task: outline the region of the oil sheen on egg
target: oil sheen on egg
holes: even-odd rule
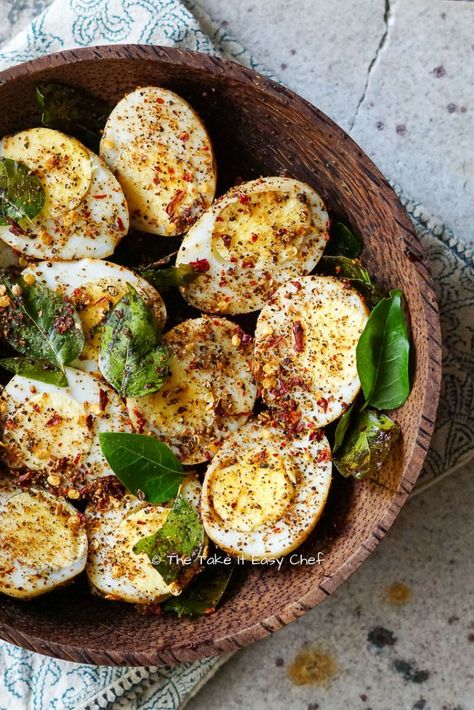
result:
[[[114,390],[91,374],[69,367],[65,368],[68,386],[60,387],[15,375],[5,387],[1,399],[3,438],[5,461],[10,468],[22,471],[31,470],[35,478],[54,492],[75,499],[80,498],[80,490],[83,485],[103,476],[113,474],[101,450],[98,435],[101,431],[131,432],[132,430],[124,404]]]
[[[262,396],[282,425],[289,430],[311,427],[322,427],[340,417],[354,400],[360,389],[356,360],[356,348],[369,316],[369,311],[363,299],[357,291],[335,277],[325,276],[308,276],[282,286],[262,310],[258,318],[255,336],[254,369],[256,378],[262,389]]]
[[[327,439],[320,431],[316,437],[307,432],[291,439],[280,429],[270,423],[268,415],[262,415],[257,419],[251,420],[226,440],[208,467],[204,480],[201,501],[201,511],[204,527],[210,539],[228,554],[255,561],[279,557],[290,553],[306,539],[316,524],[325,505],[331,481],[331,453]]]
[[[202,121],[189,104],[179,96],[171,91],[158,87],[149,86],[137,89],[126,95],[116,106],[108,118],[101,141],[100,154],[120,181],[128,202],[132,226],[143,231],[164,236],[172,236],[184,233],[190,226],[213,201],[216,185],[216,168],[211,142]]]
[[[329,218],[321,198],[309,185],[293,179],[281,177],[268,177],[252,181],[233,188],[213,204],[193,226],[184,238],[177,259],[177,265],[206,259],[210,268],[198,280],[183,287],[182,292],[187,301],[204,312],[236,314],[259,310],[278,287],[290,280],[309,273],[315,267],[323,253],[328,237]]]
[[[75,139],[50,128],[32,128],[4,138],[1,144],[1,156],[19,161],[28,166],[39,178],[45,193],[45,206],[33,220],[21,220],[18,226],[0,226],[0,238],[15,249],[29,257],[55,260],[88,257],[103,258],[112,254],[119,241],[128,231],[128,209],[121,186],[103,161]]]
[[[86,371],[99,372],[98,360],[101,336],[103,331],[102,325],[113,307],[127,291],[127,284],[131,284],[144,299],[152,310],[159,326],[163,328],[166,318],[166,308],[160,294],[145,280],[127,268],[105,261],[93,259],[84,259],[70,262],[61,261],[57,262],[45,261],[32,265],[23,271],[23,277],[27,274],[33,275],[38,283],[42,284],[70,299],[76,309],[81,320],[85,337],[85,345],[78,359],[72,365]]]
[[[160,391],[137,399],[128,398],[127,405],[132,423],[138,432],[150,432],[170,446],[184,464],[197,464],[211,459],[224,437],[246,422],[252,412],[256,397],[256,387],[251,370],[250,361],[252,349],[250,339],[239,327],[223,318],[205,317],[184,321],[165,334],[164,340],[169,352],[169,375]]]
[[[2,542],[0,546],[0,592],[12,597],[27,599],[38,596],[66,583],[81,573],[85,566],[87,558],[88,543],[84,522],[76,509],[68,502],[46,491],[33,488],[24,490],[8,481],[6,485],[0,484],[0,538]]]
[[[148,556],[144,553],[136,554],[133,550],[134,545],[142,538],[153,534],[164,524],[171,508],[141,502],[128,493],[120,502],[112,501],[106,510],[97,510],[90,506],[86,509],[86,516],[90,547],[86,571],[92,588],[97,593],[111,600],[118,600],[134,603],[158,603],[173,595],[178,595],[195,574],[198,569],[198,564],[189,565],[186,569],[186,574],[175,582],[168,584],[153,566]],[[179,492],[197,509],[199,504],[201,486],[195,474],[190,474],[183,482]],[[206,556],[206,550],[203,550],[202,556]]]

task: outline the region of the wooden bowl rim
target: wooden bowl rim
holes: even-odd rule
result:
[[[194,660],[240,648],[270,634],[306,613],[337,589],[364,561],[388,532],[411,492],[421,470],[433,432],[440,391],[442,370],[441,357],[442,353],[441,332],[438,307],[432,278],[425,259],[413,263],[417,279],[417,288],[422,298],[428,346],[427,364],[424,372],[426,387],[423,400],[419,409],[416,440],[408,457],[399,485],[385,514],[359,546],[332,575],[328,576],[316,587],[299,599],[290,602],[278,613],[210,641],[203,641],[191,647],[183,642],[155,653],[150,651],[118,652],[104,649],[99,651],[69,643],[46,642],[40,637],[20,632],[11,624],[0,623],[0,637],[29,650],[66,660],[92,664],[130,666],[168,664]],[[48,69],[59,68],[64,65],[108,59],[145,60],[193,67],[249,85],[281,102],[289,102],[310,121],[315,119],[327,125],[334,134],[357,152],[366,174],[377,186],[390,193],[394,219],[403,231],[406,245],[416,254],[423,254],[422,245],[398,197],[380,171],[349,135],[321,111],[300,96],[278,83],[238,63],[212,55],[171,47],[133,44],[93,46],[61,51],[19,64],[0,72],[0,85]]]

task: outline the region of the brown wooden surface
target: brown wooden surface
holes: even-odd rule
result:
[[[38,652],[70,660],[97,664],[142,665],[172,664],[236,649],[282,627],[318,604],[360,566],[390,528],[415,483],[427,451],[434,424],[441,376],[441,348],[438,312],[430,274],[424,261],[410,259],[409,253],[421,254],[421,247],[409,219],[384,177],[356,144],[325,115],[288,90],[236,64],[184,50],[129,45],[82,49],[55,54],[0,73],[0,136],[38,123],[33,90],[37,81],[58,80],[82,86],[114,102],[136,85],[153,84],[171,88],[190,101],[203,117],[215,146],[220,174],[220,192],[239,176],[246,179],[285,172],[314,186],[327,202],[331,212],[358,229],[364,241],[364,261],[369,269],[385,287],[401,287],[406,295],[414,343],[413,390],[407,403],[395,414],[403,430],[403,445],[377,481],[358,483],[336,475],[324,517],[301,552],[325,552],[323,566],[283,566],[282,570],[255,567],[239,570],[225,602],[213,616],[178,621],[172,614],[158,617],[140,615],[132,606],[92,598],[83,579],[62,590],[28,603],[0,597],[0,637]]]

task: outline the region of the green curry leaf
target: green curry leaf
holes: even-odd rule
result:
[[[5,157],[0,157],[0,224],[5,225],[25,219],[31,220],[40,212],[44,205],[45,197],[44,190],[38,177],[30,172],[29,168],[22,163]]]
[[[383,297],[383,292],[377,284],[373,283],[367,270],[358,259],[354,259],[342,256],[323,256],[319,263],[322,273],[329,275],[334,275],[340,278],[349,280],[354,287],[364,296],[370,307],[375,306]]]
[[[194,562],[201,553],[204,545],[205,533],[198,512],[183,496],[178,495],[163,525],[153,534],[138,541],[133,549],[136,554],[145,553],[149,556],[150,560],[167,584],[174,582],[178,579],[186,568]]]
[[[333,462],[341,474],[346,477],[351,475],[358,479],[362,479],[368,475],[375,476],[386,460],[400,436],[400,429],[397,423],[390,419],[387,415],[372,409],[366,409],[355,416],[350,432],[346,435],[342,444],[338,449],[338,454],[333,456]]]
[[[367,406],[372,406],[379,409],[393,409],[402,405],[410,393],[409,366],[410,339],[402,308],[402,291],[396,290],[390,292],[390,296],[379,302],[371,313],[357,346],[357,368]]]
[[[139,397],[158,391],[162,386],[168,371],[168,351],[161,341],[161,333],[152,312],[143,299],[132,286],[128,283],[128,293],[121,298],[111,311],[105,323],[101,339],[99,355],[99,368],[104,377],[122,396]]]
[[[185,473],[178,459],[167,445],[147,435],[121,432],[101,432],[99,436],[100,445],[105,458],[116,475],[130,492],[137,496],[144,497],[149,503],[160,503],[167,502],[177,494]]]
[[[349,428],[351,421],[352,415],[354,408],[353,404],[340,418],[337,424],[334,437],[334,442],[332,452],[334,454],[339,450],[343,443],[346,434]]]
[[[325,253],[327,255],[344,256],[352,259],[356,258],[361,254],[363,247],[361,240],[342,222],[336,221],[331,225],[330,232],[330,238]]]
[[[208,614],[215,611],[225,592],[235,567],[235,561],[227,557],[229,564],[206,565],[205,570],[197,576],[191,583],[179,596],[171,596],[163,605],[164,611],[174,611],[179,617],[186,616],[196,616]]]
[[[62,370],[53,366],[46,362],[25,357],[14,357],[10,358],[0,359],[0,366],[8,371],[21,376],[62,387],[68,386],[67,378]]]
[[[4,287],[9,298],[9,305],[0,309],[0,327],[8,343],[21,354],[33,359],[44,361],[56,368],[63,370],[64,366],[73,361],[80,353],[84,345],[84,337],[80,319],[71,303],[67,302],[58,294],[40,283],[27,284],[23,278],[13,279],[5,270],[0,275],[0,285]]]
[[[61,131],[77,138],[94,152],[98,153],[101,135],[111,108],[107,103],[82,89],[59,83],[54,82],[39,84],[36,89],[36,99],[42,113],[41,118],[41,125]]]
[[[201,275],[200,273],[192,268],[189,264],[182,264],[178,266],[158,267],[151,265],[140,270],[141,276],[154,286],[157,290],[162,291],[175,287],[179,287],[192,282]]]

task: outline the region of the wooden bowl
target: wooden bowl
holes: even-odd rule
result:
[[[58,53],[0,72],[0,135],[37,124],[39,118],[34,99],[34,86],[41,81],[57,80],[84,87],[114,102],[135,86],[151,84],[168,87],[187,99],[203,117],[215,146],[220,173],[220,192],[237,179],[287,173],[314,186],[325,200],[332,215],[343,219],[359,232],[364,242],[363,260],[384,287],[400,287],[405,293],[414,343],[413,388],[407,403],[395,413],[403,433],[403,444],[377,479],[358,483],[335,474],[326,513],[301,551],[305,556],[324,552],[323,565],[284,565],[280,571],[272,567],[240,567],[231,588],[218,612],[205,617],[179,620],[173,615],[153,616],[139,614],[133,606],[100,600],[91,595],[83,578],[60,591],[31,602],[20,602],[3,596],[0,601],[0,634],[4,639],[37,652],[77,662],[117,665],[148,665],[171,664],[235,650],[284,626],[322,601],[362,564],[392,525],[418,477],[432,435],[441,377],[441,349],[438,311],[431,277],[414,229],[388,182],[352,139],[322,113],[289,90],[235,63],[183,50],[145,46],[102,46]]]

